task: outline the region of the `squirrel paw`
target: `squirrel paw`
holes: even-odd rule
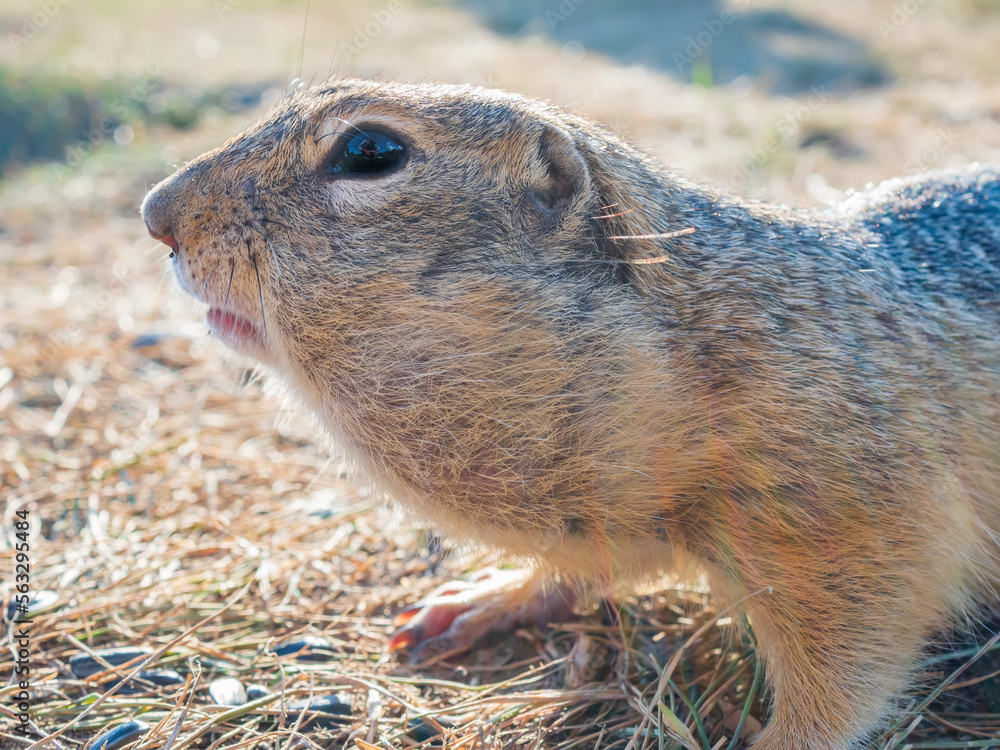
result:
[[[469,581],[451,581],[443,585],[396,616],[393,623],[397,628],[388,641],[389,651],[412,648],[408,663],[417,664],[466,650],[489,632],[510,630],[521,622],[535,622],[542,625],[571,613],[575,597],[570,587],[543,581],[524,570],[501,570],[489,568],[475,574]]]

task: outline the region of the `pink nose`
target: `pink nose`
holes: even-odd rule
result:
[[[155,239],[163,243],[175,251],[179,250],[179,245],[176,239],[170,234],[159,234],[153,231],[153,229],[147,226],[150,235]]]
[[[168,178],[152,189],[143,202],[141,209],[142,218],[150,235],[166,245],[176,252],[179,248],[179,244],[174,235],[176,179]]]

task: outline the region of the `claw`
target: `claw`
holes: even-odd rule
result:
[[[438,587],[428,596],[400,612],[392,621],[396,627],[387,644],[389,651],[411,649],[409,664],[421,663],[430,657],[467,650],[478,640],[492,630],[509,629],[522,620],[532,619],[544,624],[552,613],[564,614],[572,607],[573,595],[564,587],[559,597],[547,596],[539,580],[529,577],[525,571],[488,569],[477,574],[469,581],[452,581]]]
[[[417,603],[394,618],[393,623],[397,628],[388,642],[388,650],[394,651],[404,648],[410,648],[426,640],[436,638],[447,631],[458,617],[468,611],[472,605],[468,602],[450,602],[442,600],[433,601],[429,599]]]

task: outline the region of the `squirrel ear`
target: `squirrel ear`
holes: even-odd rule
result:
[[[553,218],[585,188],[588,182],[588,169],[585,161],[571,137],[562,130],[546,123],[539,139],[537,155],[539,162],[535,176],[528,188],[528,197],[546,217]]]

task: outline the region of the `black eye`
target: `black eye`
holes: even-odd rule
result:
[[[354,174],[373,174],[386,172],[402,161],[406,151],[403,146],[386,133],[374,130],[369,130],[348,135],[334,155],[326,170],[327,176]]]

